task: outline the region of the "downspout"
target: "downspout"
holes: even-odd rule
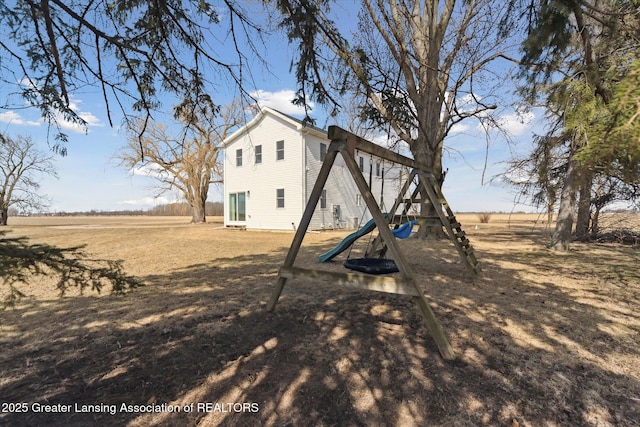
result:
[[[222,204],[223,202],[223,225],[225,228],[228,224],[228,213],[227,180],[226,174],[227,172],[227,148],[226,145],[223,149],[223,196],[222,194],[223,199]]]
[[[303,126],[300,133],[301,137],[301,142],[302,158],[303,162],[302,166],[303,170],[302,177],[302,204],[301,204],[303,212],[307,204],[308,197],[307,192],[307,180],[308,168],[306,152],[306,139],[305,137],[306,131]],[[298,216],[301,217],[302,213]],[[294,229],[297,227],[294,225]]]

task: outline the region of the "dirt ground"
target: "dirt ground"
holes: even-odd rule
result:
[[[103,258],[123,260],[126,271],[146,284],[123,296],[70,293],[61,299],[46,278],[20,288],[28,295],[16,307],[0,312],[0,425],[15,426],[215,426],[543,426],[640,426],[640,248],[615,244],[574,244],[570,253],[560,254],[545,250],[548,228],[536,215],[495,215],[484,225],[472,214],[459,216],[482,265],[483,275],[474,283],[466,279],[453,245],[447,241],[427,242],[409,238],[400,242],[458,357],[453,361],[442,360],[411,297],[289,280],[273,314],[264,310],[293,236],[290,232],[233,231],[221,229],[217,222],[196,226],[186,224],[188,218],[11,218],[7,236],[25,236],[32,242],[65,247],[84,244],[87,252]],[[316,257],[339,242],[347,232],[308,233],[296,265],[320,269]],[[325,268],[342,272],[341,259]],[[353,248],[356,253],[367,246],[364,238]]]

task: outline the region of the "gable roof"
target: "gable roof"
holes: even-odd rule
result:
[[[317,136],[325,138],[327,137],[327,131],[323,129],[310,125],[306,124],[301,120],[269,107],[261,107],[259,113],[248,122],[222,141],[222,147],[225,148],[239,138],[239,137],[248,132],[259,123],[268,115],[273,116],[291,124],[299,131],[302,132],[306,131],[314,134]]]

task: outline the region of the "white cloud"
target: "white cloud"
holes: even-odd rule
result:
[[[468,113],[472,113],[480,108],[478,104],[482,97],[476,94],[469,93],[459,97],[455,99],[454,103],[456,111],[461,114]],[[445,105],[447,105],[451,97],[451,93],[446,91],[445,96]],[[486,111],[482,111],[476,114],[479,118],[487,114]],[[442,114],[444,115],[445,111],[443,109]]]
[[[508,184],[508,182],[519,184],[523,184],[531,182],[532,178],[527,172],[526,170],[522,169],[516,169],[510,171],[506,173],[504,178],[500,177],[499,179],[501,183]]]
[[[532,127],[533,120],[536,118],[533,112],[528,112],[520,113],[516,112],[516,113],[504,115],[500,117],[499,122],[500,126],[508,133],[513,136],[518,136],[523,134]]]
[[[378,145],[383,146],[388,146],[389,144],[389,138],[387,134],[385,133],[378,133],[374,135],[359,135]]]
[[[152,177],[154,178],[166,176],[167,172],[163,171],[163,169],[158,165],[154,163],[147,163],[141,166],[136,167],[131,170],[131,174],[135,176],[139,176]]]
[[[69,105],[70,109],[76,112],[80,118],[82,118],[86,123],[87,129],[82,126],[73,122],[66,120],[60,113],[56,113],[56,119],[61,128],[67,130],[77,133],[84,133],[86,132],[88,128],[94,127],[103,126],[99,119],[92,113],[83,111],[80,110],[80,105],[83,101],[78,100],[72,101]]]
[[[86,124],[86,129],[85,127],[70,121],[65,118],[63,114],[58,111],[54,112],[56,123],[64,130],[65,130],[77,133],[86,133],[90,127],[94,127],[103,126],[99,118],[90,112],[80,110],[80,106],[83,102],[82,100],[74,99],[69,101],[69,108],[77,114],[80,118],[84,120]],[[32,89],[35,86],[28,80],[23,78],[19,83]],[[37,125],[39,122],[32,122],[24,121],[20,123],[14,121],[15,124],[24,124]],[[37,107],[37,103],[31,103],[30,106]],[[6,121],[4,120],[0,117],[0,121]],[[6,114],[14,113],[12,111]]]
[[[18,125],[39,126],[42,122],[26,120],[21,116],[17,113],[13,111],[8,111],[0,114],[0,122],[8,123]]]
[[[466,94],[461,97],[456,99],[456,105],[459,111],[473,111],[478,103],[482,98],[481,96],[473,94]]]
[[[529,111],[525,112],[516,112],[502,115],[496,118],[494,122],[484,121],[486,122],[479,122],[475,127],[475,131],[478,133],[482,133],[488,130],[493,131],[499,128],[507,134],[512,137],[520,136],[533,129],[534,123],[536,116],[533,112]]]
[[[284,89],[274,92],[258,90],[249,94],[256,99],[258,104],[259,105],[273,108],[285,114],[294,115],[305,115],[304,107],[292,104],[292,100],[296,97],[295,91],[288,89]],[[312,110],[314,107],[314,103],[309,101],[309,106]]]
[[[467,124],[460,122],[455,124],[451,127],[450,133],[451,135],[455,134],[459,134],[467,132],[471,127]]]

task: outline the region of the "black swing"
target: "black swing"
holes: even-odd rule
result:
[[[395,273],[399,271],[398,267],[393,259],[379,258],[348,258],[343,263],[344,267],[352,270],[375,275]]]
[[[367,253],[365,253],[365,257],[361,258],[350,258],[351,248],[346,260],[343,262],[343,266],[348,269],[374,275],[389,274],[399,272],[399,270],[394,260],[385,258],[372,258],[366,257]],[[383,196],[384,192],[384,162],[383,164],[382,171],[381,194],[381,206],[384,206]],[[372,156],[370,160],[369,183],[369,188],[371,191],[372,185],[372,178],[373,160]],[[371,236],[367,245],[367,252],[371,240]]]

